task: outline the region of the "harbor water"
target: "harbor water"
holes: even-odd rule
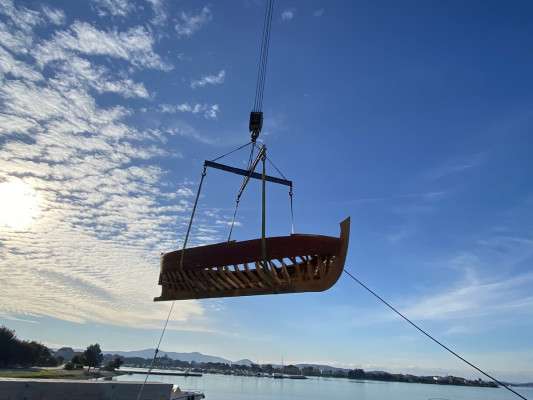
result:
[[[349,400],[464,400],[510,400],[520,398],[504,388],[490,388],[424,384],[354,380],[343,378],[321,378],[311,377],[305,380],[277,379],[262,377],[237,376],[213,374],[205,374],[199,377],[192,376],[150,375],[148,380],[175,384],[184,389],[200,389],[205,392],[206,400],[330,400],[334,399]],[[144,381],[146,375],[142,374],[116,376],[113,380],[124,381],[129,380]],[[527,399],[533,400],[533,388],[525,388],[519,387],[514,389]]]

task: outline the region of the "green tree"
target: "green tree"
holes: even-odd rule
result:
[[[115,369],[119,369],[120,367],[123,363],[124,362],[122,358],[117,356],[117,357],[114,358],[114,360],[110,360],[107,364],[106,363],[105,370],[110,371],[114,371]]]
[[[96,367],[100,365],[103,359],[103,355],[100,346],[97,342],[96,344],[88,346],[86,350],[84,351],[83,356],[83,365],[88,367],[88,372],[91,367]]]
[[[57,362],[53,358],[48,348],[44,345],[35,341],[19,340],[16,336],[14,331],[2,326],[0,329],[0,366],[14,365],[29,366],[37,365],[48,366],[55,366]]]
[[[6,327],[2,325],[0,328],[0,367],[6,366],[11,363],[13,351],[17,341],[14,330],[11,330]]]
[[[83,355],[81,355],[77,354],[79,355],[74,355],[71,361],[75,366],[79,366],[83,365],[84,361],[82,360],[84,359]]]
[[[354,379],[364,379],[366,376],[366,374],[364,370],[362,369],[353,369],[355,370],[350,370],[348,373],[348,377]]]

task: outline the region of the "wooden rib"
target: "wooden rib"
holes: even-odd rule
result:
[[[226,281],[230,283],[235,289],[240,289],[243,287],[241,283],[234,277],[232,273],[227,270],[228,266],[223,266],[225,267],[218,267],[217,269],[221,275],[225,277]]]
[[[166,284],[167,288],[169,287],[173,290],[175,290],[175,285],[173,281],[171,279],[168,272],[163,274],[162,275],[161,283]]]
[[[186,291],[195,291],[194,280],[190,278],[190,277],[187,271],[178,271],[180,270],[176,271],[176,272]]]
[[[269,286],[271,286],[271,279],[268,278],[263,270],[262,265],[261,267],[260,262],[255,262],[256,267],[255,271],[256,270],[263,280],[263,282]]]
[[[304,278],[303,280],[302,270],[301,272],[299,261],[298,263],[294,257],[292,257],[288,259],[292,260],[290,261],[292,262],[297,274],[299,283],[300,282],[303,282]]]
[[[213,286],[210,281],[210,280],[205,277],[202,273],[202,271],[194,271],[194,275],[196,279],[204,288],[204,289],[206,292],[211,291],[213,290]]]
[[[283,259],[278,259],[281,265],[281,269],[282,273],[286,280],[289,285],[291,284],[291,279],[286,267],[285,263],[284,263]]]
[[[217,267],[212,271],[216,271],[217,275],[217,279],[218,278],[220,282],[223,282],[229,286],[230,290],[233,288],[238,289],[238,285],[237,285],[229,278],[225,272],[222,267]]]
[[[243,280],[245,284],[248,287],[253,287],[254,285],[254,283],[248,279],[248,277],[240,270],[239,265],[234,265],[234,269],[236,274],[242,282]]]
[[[191,274],[193,278],[195,283],[201,291],[206,292],[208,291],[208,287],[204,285],[203,277],[202,277],[195,271],[190,271],[189,273]]]
[[[182,286],[181,280],[177,274],[173,271],[170,271],[170,275],[171,275],[170,281],[174,283],[175,287],[175,290],[181,290],[183,285]]]
[[[219,285],[223,286],[224,290],[233,290],[232,286],[226,282],[226,281],[225,277],[220,274],[216,269],[210,269],[209,272],[212,277],[219,283]]]
[[[326,271],[325,267],[325,263],[327,263],[327,257],[326,260],[323,260],[323,258],[319,256],[318,256],[314,258],[316,258],[319,274],[320,278],[321,278],[325,277]]]
[[[314,274],[310,260],[306,260],[306,269],[308,277],[311,281],[314,277]]]
[[[201,270],[201,272],[202,276],[206,279],[209,284],[209,287],[215,287],[215,289],[221,291],[225,290],[224,287],[218,284],[217,280],[210,276],[210,270]]]
[[[273,262],[269,260],[268,263],[268,264],[270,267],[270,275],[273,276],[274,279],[278,285],[279,286],[283,285],[282,284],[282,282],[279,278],[277,272],[277,268]]]
[[[238,268],[234,266],[234,270],[231,270],[229,266],[225,266],[226,273],[230,275],[231,279],[238,284],[241,289],[246,289],[249,285],[244,281],[241,278],[242,275],[239,275],[237,271],[239,269]]]
[[[264,287],[265,286],[254,272],[248,268],[248,263],[244,263],[244,266],[247,273],[250,278],[251,276],[251,280],[260,287]]]

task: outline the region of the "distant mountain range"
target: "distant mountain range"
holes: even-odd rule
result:
[[[248,359],[233,361],[219,357],[202,354],[198,352],[183,353],[175,352],[169,352],[159,349],[158,356],[162,357],[165,355],[173,360],[188,361],[186,362],[206,363],[210,362],[215,363],[223,363],[250,366],[253,362]],[[104,354],[118,355],[126,357],[138,357],[146,359],[152,359],[154,355],[155,349],[150,349],[133,351],[103,351]]]

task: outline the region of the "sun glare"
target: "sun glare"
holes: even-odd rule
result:
[[[41,200],[35,190],[21,179],[15,178],[4,182],[0,182],[0,227],[8,227],[16,229],[25,229],[31,226],[39,214]]]

